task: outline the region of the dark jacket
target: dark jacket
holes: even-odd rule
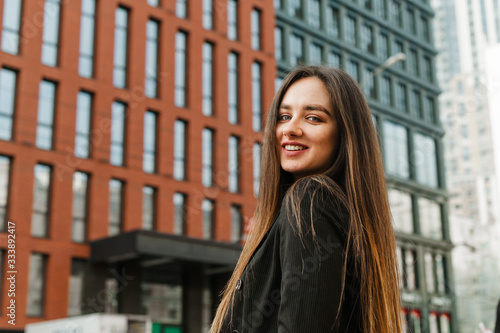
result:
[[[356,302],[359,291],[359,283],[351,274],[347,274],[341,311],[337,317],[342,290],[344,254],[348,215],[337,200],[320,192],[311,199],[312,192],[321,185],[310,185],[299,190],[303,197],[300,205],[301,215],[302,240],[297,233],[298,222],[283,204],[278,217],[263,240],[259,245],[237,284],[231,321],[231,309],[223,324],[222,332],[238,333],[299,332],[315,333],[328,332],[342,333],[347,332],[359,332],[360,316],[359,307]],[[314,230],[317,236],[313,238],[313,231],[311,227],[311,216]]]
[[[494,333],[500,333],[500,300],[497,306],[496,317],[496,322],[495,329]]]

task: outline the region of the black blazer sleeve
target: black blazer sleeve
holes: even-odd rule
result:
[[[281,291],[281,302],[278,315],[278,333],[307,332],[339,332],[337,314],[341,298],[344,260],[345,227],[348,222],[348,215],[342,210],[338,201],[329,196],[322,195],[320,191],[312,198],[313,188],[303,189],[304,195],[300,205],[301,215],[300,223],[302,230],[302,238],[298,233],[298,221],[292,215],[284,203],[280,213],[280,263],[282,272]]]

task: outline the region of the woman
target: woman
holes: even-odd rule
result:
[[[211,333],[226,332],[354,332],[381,333],[401,331],[399,289],[395,246],[380,150],[368,106],[359,87],[347,74],[340,70],[324,67],[309,66],[296,69],[287,75],[275,97],[268,115],[264,136],[262,155],[262,176],[254,227],[225,290],[211,329]]]

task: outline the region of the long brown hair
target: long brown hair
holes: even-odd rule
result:
[[[276,129],[280,104],[287,90],[294,82],[307,77],[316,77],[323,82],[330,96],[339,132],[338,154],[331,167],[320,175],[311,177],[311,181],[319,181],[328,177],[331,181],[323,182],[340,201],[345,204],[350,216],[349,218],[346,255],[344,267],[348,256],[355,259],[355,271],[360,284],[359,297],[362,316],[362,331],[369,333],[392,332],[401,332],[400,309],[400,295],[394,234],[392,226],[381,155],[369,108],[361,90],[355,81],[342,70],[320,66],[306,66],[295,69],[286,76],[272,103],[267,119],[262,147],[261,166],[267,171],[262,173],[254,226],[244,247],[235,269],[225,289],[210,332],[215,333],[220,332],[224,318],[231,315],[231,307],[236,282],[240,278],[254,251],[276,219],[286,192],[292,185],[293,181],[290,174],[281,169],[276,134]],[[300,198],[292,195],[290,200],[296,203]]]

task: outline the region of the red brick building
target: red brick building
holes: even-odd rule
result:
[[[96,311],[148,314],[165,326],[182,327],[183,332],[197,331],[210,320],[206,313],[235,261],[246,224],[254,212],[259,149],[263,116],[272,99],[276,74],[273,40],[275,19],[272,1],[194,0],[165,1],[111,0],[0,0],[0,214],[1,286],[0,331],[20,330],[29,323]],[[15,297],[8,296],[7,272],[15,270]],[[8,242],[9,231],[15,234],[15,262],[10,262]],[[15,299],[15,327],[8,323],[9,303]],[[8,221],[15,223],[15,229],[9,229]]]

